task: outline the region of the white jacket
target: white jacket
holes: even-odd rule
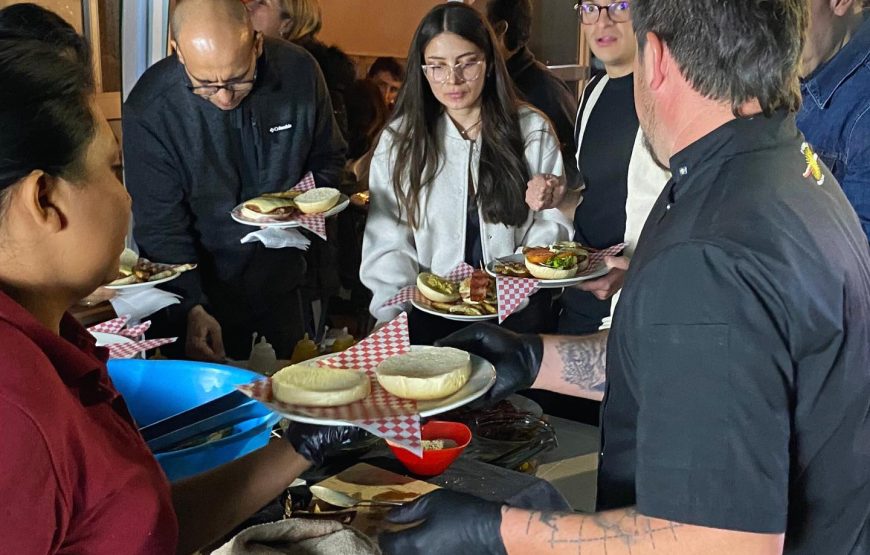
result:
[[[464,260],[465,251],[469,171],[476,184],[479,165],[479,141],[472,143],[463,139],[445,113],[438,126],[444,147],[440,171],[428,187],[421,192],[418,228],[412,229],[405,218],[399,218],[399,209],[392,182],[393,160],[393,136],[389,129],[382,134],[372,159],[369,183],[371,196],[362,252],[360,279],[374,294],[369,310],[381,323],[397,316],[401,310],[399,306],[383,307],[384,303],[406,286],[414,284],[419,271],[430,271],[437,274],[446,274]],[[543,245],[570,238],[573,231],[573,215],[555,209],[539,212],[531,211],[522,226],[514,227],[486,222],[480,216],[483,257],[485,261],[512,254],[522,245]],[[531,175],[550,173],[559,176],[563,175],[563,163],[560,152],[560,144],[546,118],[534,109],[523,106],[520,110],[520,127],[525,140],[525,158]]]
[[[670,173],[662,169],[656,164],[647,148],[643,145],[643,131],[639,128],[635,139],[627,175],[627,196],[625,210],[626,220],[624,240],[627,244],[624,254],[627,258],[632,256],[649,213],[670,178]],[[591,83],[587,89],[588,97],[587,101],[581,105],[576,124],[578,130],[576,139],[577,144],[576,161],[579,168],[579,157],[587,122],[609,79],[606,74],[596,83]],[[611,298],[611,314],[603,320],[600,329],[609,329],[621,290]]]

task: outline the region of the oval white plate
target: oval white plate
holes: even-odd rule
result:
[[[252,220],[242,215],[242,211],[243,203],[234,208],[231,212],[231,216],[233,220],[240,224],[265,228],[267,227],[286,228],[300,227],[301,223],[297,219],[283,220],[274,219],[262,220]],[[338,202],[333,208],[321,214],[325,217],[329,217],[337,214],[343,211],[348,207],[350,200],[347,195],[341,194]]]
[[[102,286],[108,289],[119,291],[141,290],[151,288],[156,286],[173,280],[180,276],[181,274],[176,272],[171,276],[159,280],[125,285],[108,285]]]
[[[432,315],[438,316],[449,320],[461,322],[471,322],[492,320],[498,318],[498,314],[489,314],[478,316],[446,313],[427,306],[412,299],[411,303],[415,308]],[[526,308],[529,303],[529,299],[525,298],[513,313],[516,313]]]
[[[546,280],[548,279],[538,279],[540,289],[557,288],[569,287],[583,281],[594,279],[605,275],[610,272],[605,263],[602,261],[595,266],[588,268],[582,273],[572,278]],[[485,268],[487,273],[494,277],[502,277],[494,271],[494,266],[501,262],[524,263],[525,257],[521,254],[517,254],[506,257],[491,261]]]
[[[425,401],[418,401],[418,409],[421,417],[428,417],[447,412],[465,405],[483,396],[494,384],[496,380],[496,371],[492,364],[478,356],[471,354],[472,371],[468,381],[462,388],[452,395],[441,399]],[[328,425],[348,425],[346,421],[326,419],[290,412],[278,411],[281,415],[294,421],[313,424]],[[329,354],[306,361],[305,364],[310,364],[333,355]],[[411,346],[411,350],[426,348],[421,346]]]

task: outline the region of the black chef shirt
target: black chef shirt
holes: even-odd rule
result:
[[[603,405],[599,489],[600,509],[635,503],[640,514],[700,526],[760,533],[786,533],[785,554],[870,554],[870,295],[870,255],[858,220],[833,176],[824,167],[824,184],[803,175],[807,165],[793,116],[778,112],[773,116],[731,121],[679,152],[670,161],[673,177],[647,219],[615,316],[608,347],[607,388]]]

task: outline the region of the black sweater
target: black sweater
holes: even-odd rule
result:
[[[296,286],[304,272],[304,263],[297,249],[264,249],[259,243],[241,244],[240,239],[255,229],[235,223],[228,214],[236,204],[262,193],[288,189],[311,170],[318,186],[338,186],[344,161],[345,145],[336,126],[324,79],[313,57],[299,47],[286,42],[266,40],[258,65],[256,86],[238,108],[225,112],[187,90],[188,79],[176,56],[170,56],[146,70],[124,105],[123,122],[125,181],[133,200],[134,237],[145,257],[166,263],[199,262],[199,269],[171,282],[171,288],[185,296],[185,307],[211,302],[212,309],[229,321],[246,313],[268,311],[270,300]]]

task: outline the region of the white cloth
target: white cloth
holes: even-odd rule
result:
[[[135,325],[152,314],[168,306],[180,303],[181,296],[152,287],[123,292],[109,300],[116,314],[130,317],[127,325]]]
[[[648,216],[670,177],[670,172],[665,171],[656,164],[647,148],[643,145],[643,131],[639,128],[635,140],[629,165],[627,178],[626,221],[624,239],[627,245],[624,251],[624,256],[631,258],[636,247],[644,225]],[[605,75],[588,93],[588,99],[582,113],[578,113],[577,123],[579,127],[576,160],[579,167],[579,155],[588,120],[610,77]],[[599,329],[604,330],[610,328],[614,311],[618,302],[620,291],[611,298],[611,314],[604,319]]]
[[[247,528],[213,553],[215,555],[380,555],[381,551],[373,541],[357,530],[334,521],[324,520],[307,520],[298,518],[279,521]]]
[[[268,248],[297,248],[301,250],[307,250],[311,241],[296,229],[292,228],[273,228],[263,229],[250,233],[241,239],[241,243],[252,243],[258,241],[262,243]]]
[[[441,168],[432,182],[420,195],[420,221],[417,229],[412,229],[404,217],[400,219],[398,203],[393,189],[392,176],[395,154],[392,150],[393,136],[389,128],[382,134],[372,160],[369,180],[371,199],[363,245],[360,279],[372,292],[371,313],[381,322],[394,318],[401,310],[399,306],[383,307],[384,303],[405,287],[414,284],[419,271],[430,271],[439,274],[446,274],[464,260],[469,174],[469,163],[473,180],[477,180],[480,154],[478,144],[463,139],[446,114],[439,121],[439,133],[442,139]],[[537,244],[544,245],[570,238],[573,232],[573,207],[569,213],[555,209],[531,212],[521,226],[513,227],[485,222],[481,216],[481,239],[484,261],[513,254],[519,246]],[[525,142],[525,158],[530,175],[543,174],[563,175],[564,171],[559,142],[548,120],[534,109],[524,106],[520,110],[519,123]],[[395,121],[390,128],[401,124]]]

